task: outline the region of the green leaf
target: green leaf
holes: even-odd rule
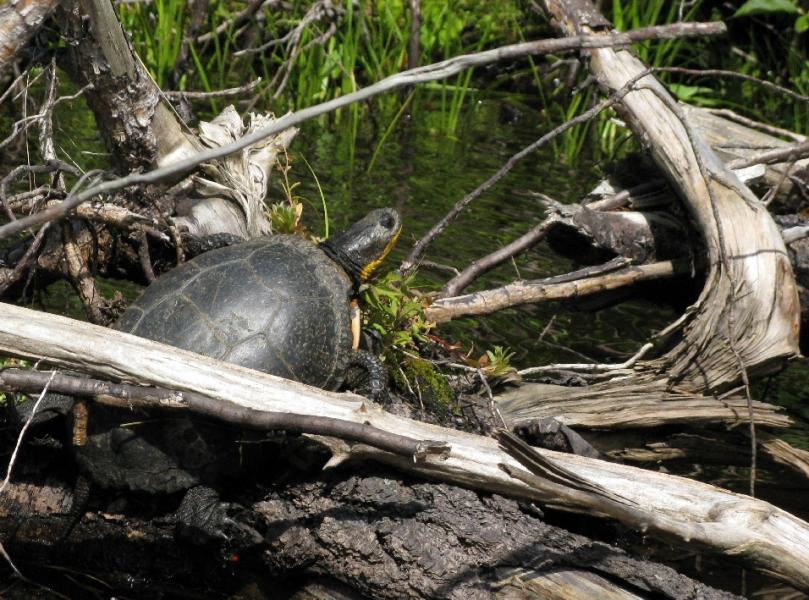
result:
[[[672,83],[668,87],[678,98],[680,100],[684,102],[692,102],[697,99],[707,99],[713,91],[713,88]]]
[[[797,33],[803,33],[809,29],[809,14],[804,14],[797,18],[795,22],[795,29]]]
[[[799,10],[795,2],[790,0],[748,0],[734,13],[733,17],[749,16],[759,14],[783,13],[796,14]]]

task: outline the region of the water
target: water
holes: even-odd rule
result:
[[[338,229],[373,207],[394,206],[403,216],[404,230],[398,246],[386,264],[395,268],[415,243],[461,198],[491,176],[511,156],[546,133],[552,124],[536,119],[536,113],[506,99],[475,100],[464,115],[461,128],[450,136],[435,125],[442,114],[423,101],[409,120],[401,121],[378,151],[379,130],[388,126],[366,118],[359,126],[353,168],[342,157],[349,156],[350,123],[325,119],[305,124],[292,150],[305,156],[318,176],[328,202],[333,224]],[[437,330],[438,335],[447,334],[480,352],[495,345],[506,345],[516,352],[514,364],[521,367],[551,362],[581,362],[581,353],[598,358],[621,356],[637,349],[648,337],[677,316],[676,312],[645,301],[634,301],[597,312],[560,310],[559,303],[521,307],[474,319],[461,319]],[[599,179],[596,167],[584,156],[574,167],[563,163],[549,146],[521,161],[506,177],[470,205],[430,247],[424,259],[460,269],[525,233],[543,218],[543,208],[527,191],[541,192],[563,202],[577,202]],[[518,278],[533,279],[567,272],[575,266],[542,243],[477,281],[468,291],[501,285]],[[322,216],[317,188],[305,169],[295,169],[303,184],[295,190],[311,201],[304,218],[314,231],[322,232]],[[440,289],[445,277],[423,269],[418,278],[425,291]],[[543,339],[555,343],[554,347],[537,340],[552,318],[553,324]],[[376,158],[370,173],[367,168],[376,151]]]

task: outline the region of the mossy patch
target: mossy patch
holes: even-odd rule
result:
[[[458,414],[458,410],[455,404],[455,393],[444,376],[429,361],[412,358],[407,358],[400,362],[400,369],[391,369],[391,375],[394,383],[401,390],[407,392],[412,391],[415,396],[420,399],[424,406],[428,411],[443,415]]]

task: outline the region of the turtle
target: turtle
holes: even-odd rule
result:
[[[273,235],[204,252],[161,276],[124,312],[115,325],[116,329],[226,361],[330,390],[340,389],[350,365],[359,364],[369,371],[372,396],[381,397],[386,390],[382,365],[367,353],[356,350],[351,328],[352,302],[360,284],[368,279],[396,242],[402,226],[397,211],[387,208],[374,210],[342,232],[318,244],[294,235]],[[96,405],[91,412],[85,445],[75,448],[77,462],[90,483],[103,487],[153,493],[173,493],[216,483],[224,474],[237,472],[240,458],[234,432],[217,423],[190,416],[155,419]]]

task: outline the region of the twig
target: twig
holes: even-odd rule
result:
[[[651,72],[647,70],[634,77],[622,88],[604,100],[572,119],[558,126],[531,144],[510,157],[506,163],[494,174],[455,204],[452,209],[419,240],[399,267],[399,272],[405,275],[412,271],[417,265],[418,260],[432,241],[445,230],[448,225],[453,221],[467,205],[485,192],[506,175],[516,164],[520,160],[569,129],[592,118],[604,110],[618,103],[627,94],[632,90],[637,82]]]
[[[526,233],[510,243],[494,252],[480,259],[474,261],[458,275],[446,283],[441,292],[441,296],[454,296],[464,289],[478,277],[494,268],[514,256],[528,249],[544,238],[550,226],[558,220],[555,215],[551,215]]]
[[[663,72],[710,77],[721,77],[736,78],[748,81],[777,92],[788,95],[798,100],[809,102],[809,96],[798,93],[790,89],[768,81],[753,76],[738,72],[718,69],[694,69],[679,67],[654,67],[653,72]]]
[[[772,135],[786,137],[792,139],[797,142],[802,142],[806,140],[806,137],[789,130],[756,121],[743,116],[729,109],[707,109],[710,113],[717,116],[724,117],[730,120],[746,126]]]
[[[245,428],[261,430],[284,430],[290,432],[332,436],[365,444],[419,461],[428,457],[443,459],[448,455],[449,447],[443,442],[415,439],[385,431],[367,424],[361,424],[330,417],[310,416],[279,412],[259,411],[192,392],[169,390],[163,388],[111,383],[105,381],[63,374],[40,372],[11,368],[0,372],[0,387],[15,391],[26,391],[39,389],[44,379],[48,378],[48,386],[56,392],[90,398],[100,403],[129,409],[133,408],[183,410],[210,417]]]
[[[266,0],[251,0],[245,8],[231,18],[224,21],[212,31],[198,36],[193,40],[197,44],[202,44],[232,28],[234,29],[246,22],[265,4],[272,7],[278,4],[278,0],[274,0],[270,2],[266,2]]]
[[[600,363],[582,363],[560,364],[545,365],[536,367],[531,367],[517,371],[520,376],[532,375],[538,373],[561,370],[572,371],[615,371],[632,369],[637,362],[645,356],[655,346],[650,342],[645,344],[639,349],[637,353],[624,362],[616,364]]]
[[[420,58],[420,33],[421,21],[420,0],[409,0],[410,18],[410,36],[408,42],[408,48],[407,61],[408,69],[413,69],[419,66]]]
[[[65,216],[76,206],[94,196],[121,189],[128,186],[152,183],[188,172],[203,163],[222,158],[250,146],[263,139],[320,115],[401,87],[448,78],[462,70],[495,62],[531,55],[582,49],[622,46],[646,39],[689,36],[717,35],[726,32],[725,24],[718,23],[695,23],[637,29],[626,33],[607,35],[583,35],[566,38],[534,41],[506,46],[483,52],[458,56],[444,61],[395,74],[365,88],[281,117],[268,126],[223,146],[208,149],[181,160],[145,173],[133,173],[92,186],[80,192],[74,191],[58,210],[46,211],[0,226],[0,240],[30,227]]]
[[[259,77],[257,79],[242,86],[208,92],[196,91],[166,91],[162,93],[165,97],[174,100],[183,99],[193,99],[206,100],[216,98],[222,98],[241,95],[252,91],[259,86],[263,78]]]
[[[501,413],[494,399],[491,388],[486,377],[483,368],[476,368],[475,370],[485,390],[488,400],[489,409],[494,421],[499,421],[499,425],[509,430],[509,427]]]
[[[20,165],[14,168],[4,177],[0,181],[0,202],[9,219],[14,222],[16,218],[7,203],[10,184],[24,174],[35,174],[48,173],[56,171],[66,171],[75,175],[79,175],[80,171],[70,164],[60,160],[55,159],[51,159],[40,165]]]
[[[51,224],[46,222],[39,230],[28,248],[13,269],[0,272],[0,297],[14,284],[19,281],[23,273],[28,267],[30,263],[36,256],[40,249],[46,233]]]
[[[0,142],[0,148],[3,148],[11,142],[21,133],[44,116],[44,113],[36,113],[38,114],[23,117],[13,124],[11,133],[5,139]],[[53,102],[49,109],[50,110],[59,103],[75,99],[84,93],[88,89],[94,85],[90,83],[81,88],[78,92],[72,95],[58,98]],[[36,77],[42,76],[44,71]]]
[[[739,169],[748,167],[757,164],[773,164],[787,162],[794,162],[809,157],[809,140],[804,142],[783,148],[771,150],[746,158],[738,158],[729,162],[727,166],[731,169]]]
[[[39,397],[35,403],[29,417],[21,429],[7,467],[7,472],[0,489],[0,495],[4,492],[10,481],[11,476],[22,442],[27,431],[34,419],[35,414],[46,395],[51,384],[57,375],[57,371],[55,370],[50,372],[50,374],[42,373],[43,377],[38,378],[37,384],[32,391],[40,390]],[[0,371],[0,377],[5,376],[5,371]]]

